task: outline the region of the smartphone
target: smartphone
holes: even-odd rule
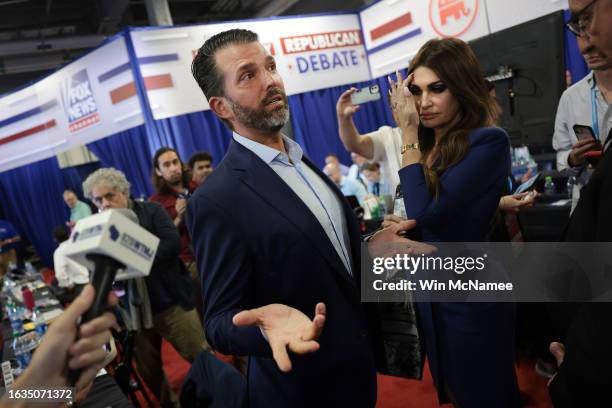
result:
[[[593,130],[590,126],[576,124],[572,127],[579,141],[587,139],[596,141],[597,140],[594,134]]]
[[[535,183],[538,179],[540,175],[540,173],[536,173],[536,174],[523,183],[519,186],[517,188],[514,193],[515,194],[519,194],[523,192],[527,191],[533,187]]]
[[[368,102],[380,100],[381,96],[379,86],[377,85],[371,85],[363,88],[358,91],[351,94],[351,100],[352,104],[357,105],[362,104]]]

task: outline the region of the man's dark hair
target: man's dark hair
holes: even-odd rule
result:
[[[376,171],[380,170],[380,164],[377,162],[365,162],[367,163],[363,163],[361,167],[361,171]]]
[[[67,227],[63,225],[57,225],[53,230],[53,236],[56,242],[61,243],[69,239],[70,233]]]
[[[193,168],[196,162],[203,161],[209,161],[212,165],[213,159],[213,158],[211,154],[205,151],[201,151],[194,153],[190,158],[188,164],[190,169],[193,170]]]
[[[219,50],[234,44],[246,44],[258,41],[258,35],[250,30],[240,29],[232,29],[217,34],[206,40],[198,52],[191,65],[192,75],[202,90],[207,100],[215,96],[222,97],[224,93],[223,84],[223,78],[216,66],[215,59],[215,53]]]
[[[182,176],[182,183],[184,188],[189,188],[189,181],[191,177],[188,170],[185,167],[178,152],[174,148],[168,147],[162,147],[156,151],[152,161],[152,182],[158,193],[162,195],[166,195],[172,192],[172,190],[162,176],[160,176],[156,173],[156,169],[159,169],[159,163],[158,161],[160,156],[168,152],[174,152],[177,156],[181,164]]]

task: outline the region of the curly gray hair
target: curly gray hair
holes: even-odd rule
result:
[[[92,198],[92,192],[95,187],[103,184],[108,186],[119,192],[124,193],[129,198],[130,184],[123,172],[111,167],[112,168],[102,168],[89,175],[82,185],[84,196],[91,200]]]

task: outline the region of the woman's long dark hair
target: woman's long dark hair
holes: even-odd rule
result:
[[[425,164],[435,145],[434,130],[419,124],[418,135],[425,177],[430,191],[436,198],[439,194],[439,177],[447,169],[460,161],[467,153],[469,149],[469,133],[475,129],[493,125],[499,116],[500,108],[496,101],[489,93],[478,60],[469,46],[463,41],[454,38],[432,39],[423,45],[410,64],[409,74],[419,67],[425,67],[431,69],[447,87],[458,103],[459,109],[459,116],[453,126],[439,141],[439,159],[431,169]]]

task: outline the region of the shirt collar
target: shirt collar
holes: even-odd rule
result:
[[[299,144],[284,135],[282,135],[285,148],[287,152],[287,155],[278,150],[254,141],[242,136],[235,132],[232,135],[235,141],[251,151],[267,164],[271,164],[275,160],[290,166],[289,159],[295,164],[301,162],[303,155],[303,151],[299,145]]]
[[[586,77],[587,82],[589,86],[589,88],[593,88],[594,85],[596,81],[595,82],[594,73],[593,71],[590,71],[588,75]]]

